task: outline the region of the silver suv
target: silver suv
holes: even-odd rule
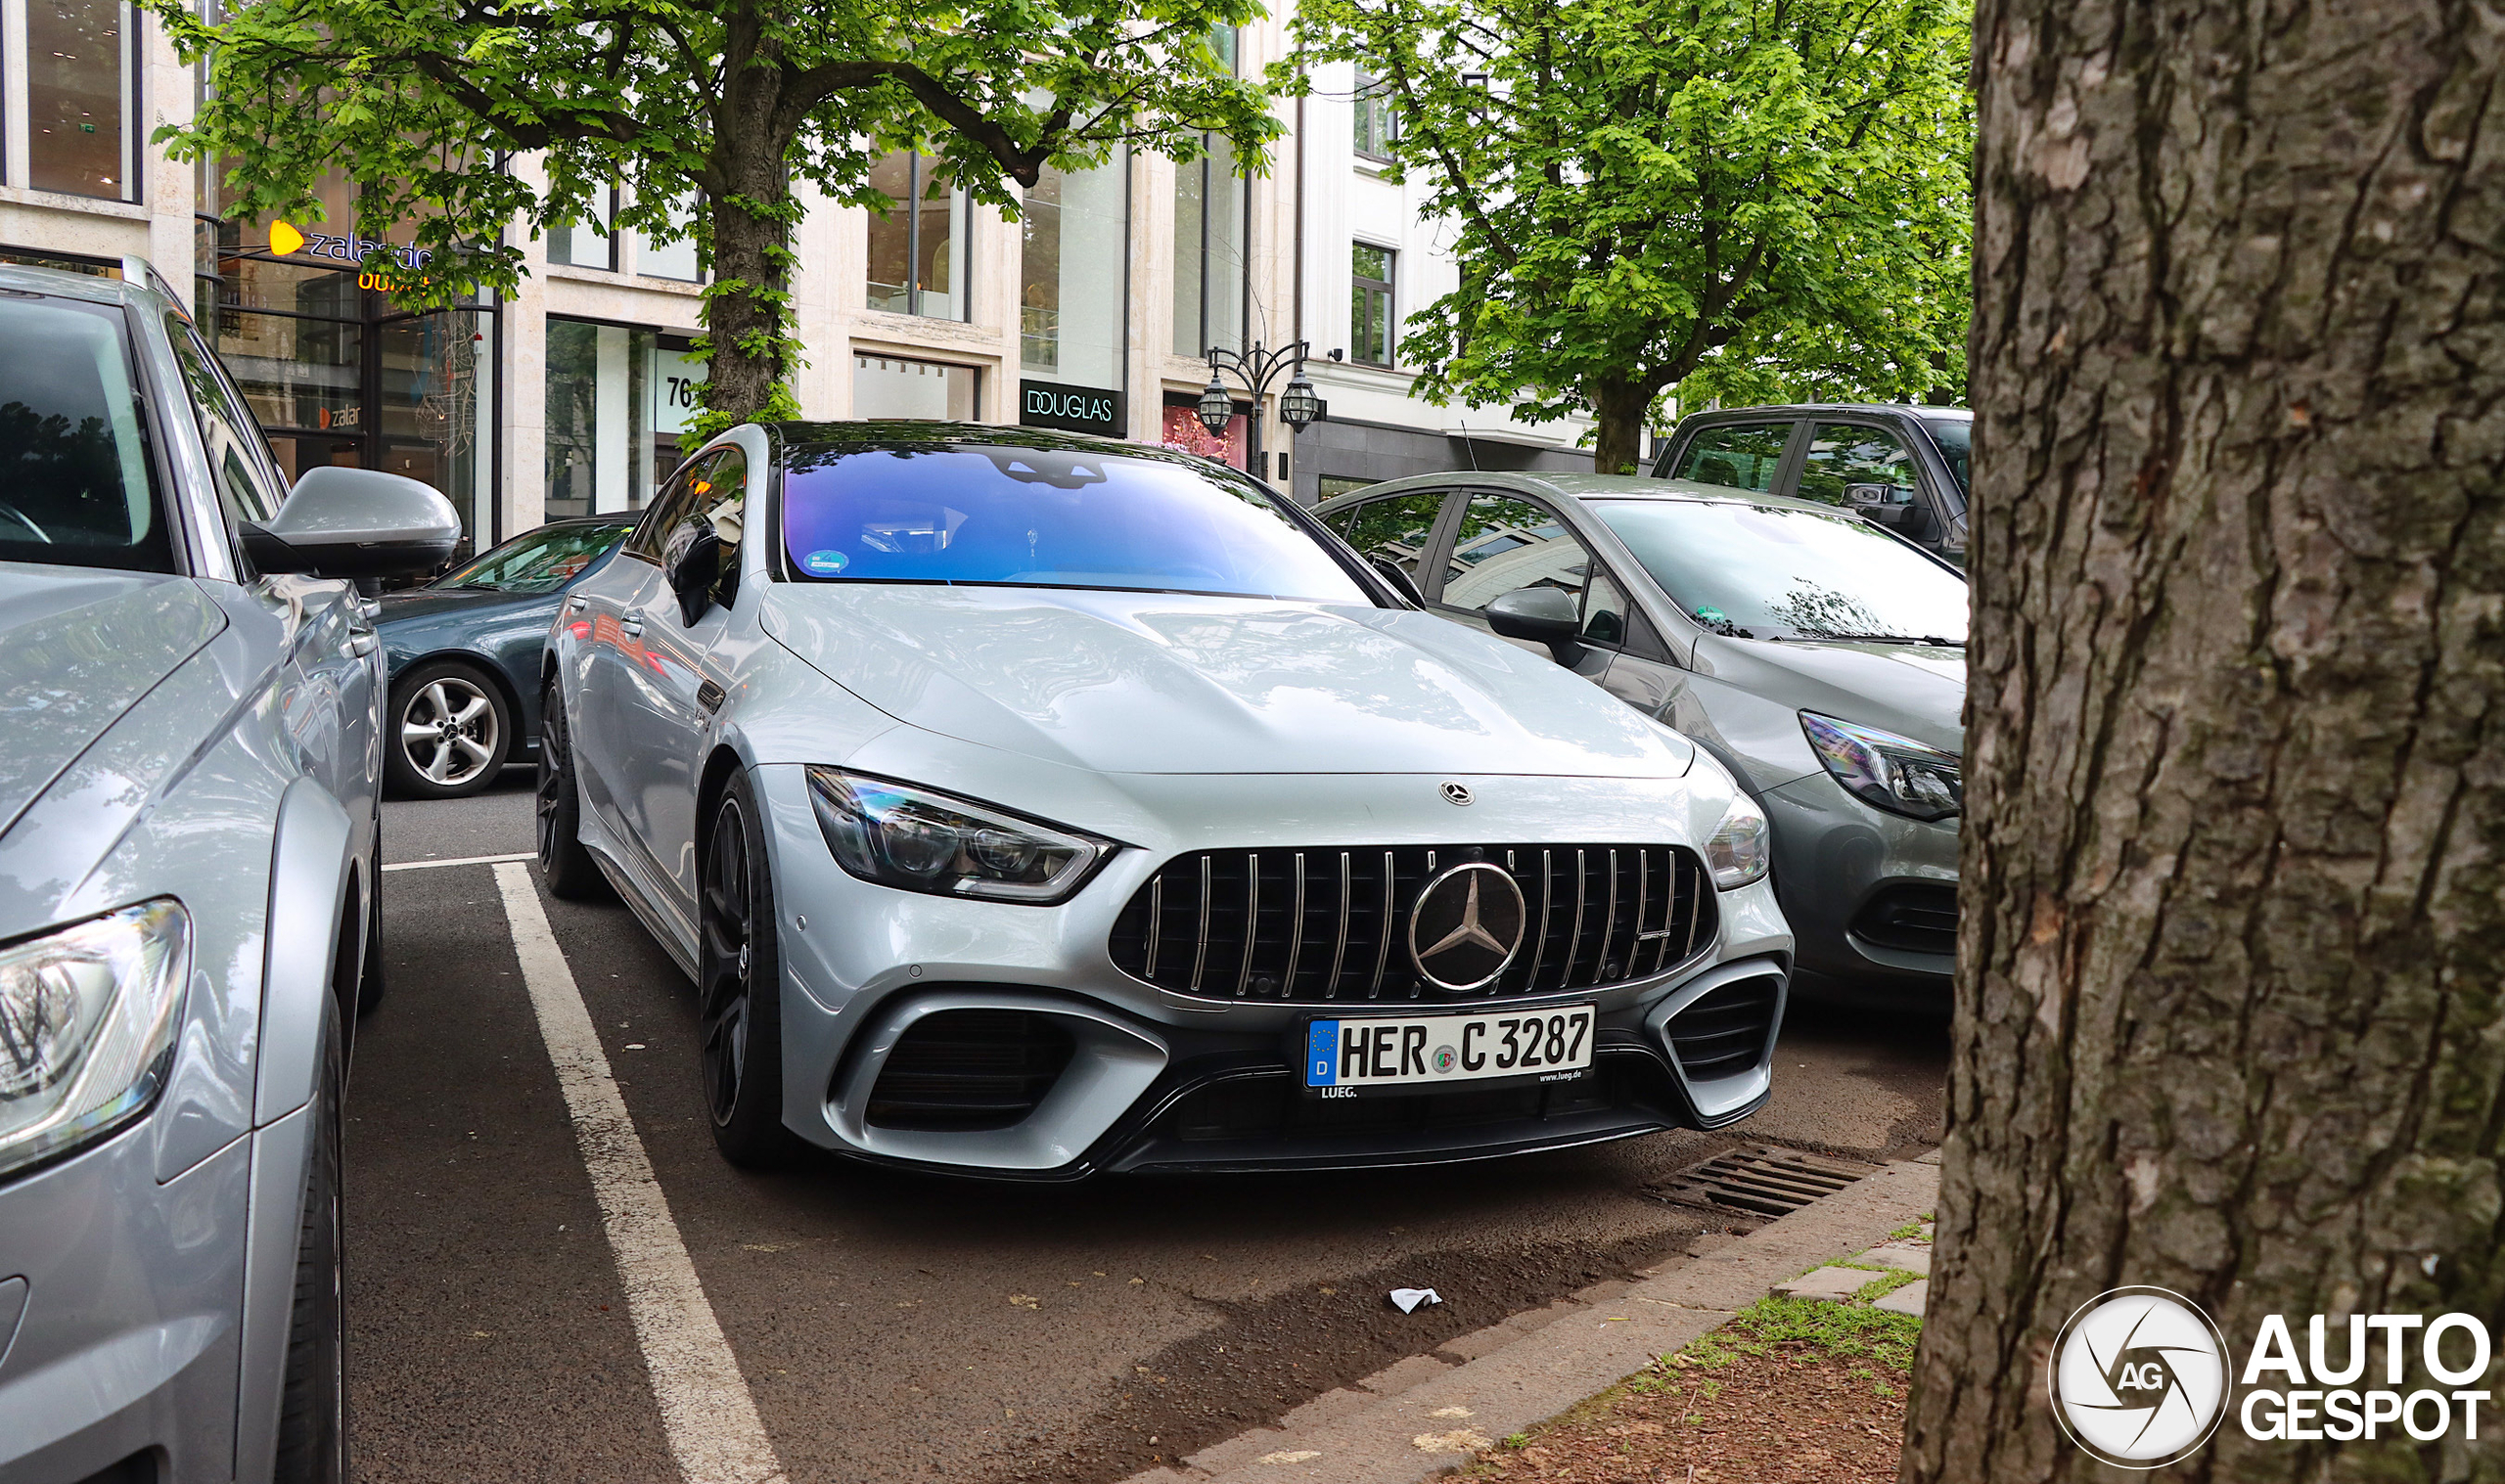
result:
[[[340,1480],[346,1476],[341,1347],[341,1108],[354,1012],[380,994],[375,889],[382,660],[366,606],[347,579],[434,566],[459,535],[454,511],[428,486],[378,472],[314,468],[289,487],[247,406],[176,298],[135,258],[121,279],[0,267],[0,1478],[38,1484],[107,1478]]]

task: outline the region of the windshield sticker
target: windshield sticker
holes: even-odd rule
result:
[[[807,554],[802,560],[802,565],[813,574],[830,576],[840,574],[848,564],[846,554],[837,550],[819,550]]]

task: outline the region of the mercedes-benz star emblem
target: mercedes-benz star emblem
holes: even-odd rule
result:
[[[1455,994],[1478,990],[1497,979],[1519,949],[1527,923],[1525,898],[1510,875],[1496,866],[1477,861],[1452,867],[1430,879],[1413,900],[1408,930],[1409,952],[1421,974],[1435,987]]]
[[[1474,802],[1474,795],[1467,786],[1457,782],[1445,782],[1440,787],[1439,792],[1447,802],[1459,806],[1468,806]]]

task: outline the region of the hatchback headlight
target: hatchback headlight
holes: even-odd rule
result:
[[[1961,760],[1958,756],[1894,734],[1803,711],[1799,716],[1806,738],[1830,773],[1852,794],[1879,808],[1919,820],[1934,821],[1957,815],[1962,809]]]
[[[807,769],[812,805],[832,852],[849,874],[880,884],[929,893],[1043,905],[1069,897],[1116,848],[1113,842],[1052,827],[936,791],[821,766]]]
[[[118,1128],[144,1112],[161,1088],[170,1062],[173,1023],[188,973],[189,922],[183,908],[168,899],[144,903],[0,948],[0,1177]]]
[[[1767,818],[1745,793],[1736,793],[1704,849],[1716,887],[1722,890],[1736,889],[1764,877],[1770,866]]]

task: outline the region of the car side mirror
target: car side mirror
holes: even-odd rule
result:
[[[1500,636],[1546,644],[1560,664],[1572,664],[1579,655],[1579,622],[1574,599],[1560,589],[1545,586],[1517,589],[1488,602],[1482,611],[1491,629]]]
[[[722,541],[718,535],[707,530],[691,541],[668,570],[668,582],[679,603],[683,625],[692,626],[717,600],[726,606],[735,599],[737,579],[736,547]]]
[[[263,573],[308,573],[327,578],[365,578],[423,573],[440,566],[452,554],[462,534],[458,515],[443,495],[421,481],[380,471],[325,465],[306,471],[276,514],[267,523],[243,522],[240,532],[248,557]]]
[[[1930,511],[1915,495],[1913,490],[1904,486],[1877,483],[1847,484],[1845,493],[1852,511],[1878,523],[1889,526],[1909,539],[1918,539],[1931,527]]]
[[[1412,575],[1392,562],[1379,556],[1366,559],[1372,569],[1410,603],[1420,607],[1426,607],[1426,602]]]

